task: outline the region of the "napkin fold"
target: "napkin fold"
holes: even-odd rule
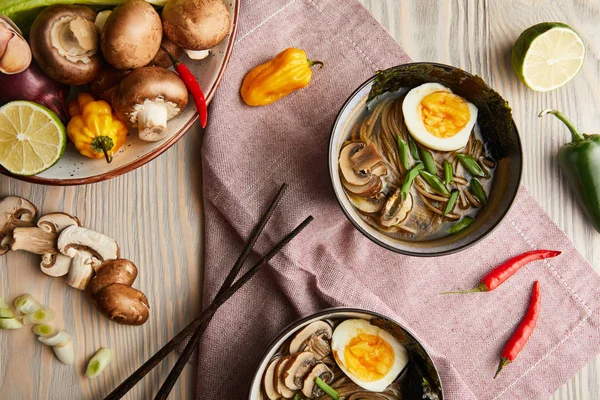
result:
[[[242,0],[237,42],[227,71],[212,105],[210,119],[203,146],[203,161],[206,253],[204,303],[210,302],[240,252],[252,229],[283,181],[291,185],[256,247],[250,261],[256,260],[310,213],[316,220],[218,311],[201,340],[198,355],[198,399],[247,399],[251,380],[266,347],[286,325],[317,310],[334,306],[359,307],[383,313],[409,328],[427,348],[439,370],[446,399],[525,399],[546,398],[600,351],[600,278],[526,191],[522,188],[509,214],[491,235],[475,246],[457,254],[430,259],[407,257],[383,249],[362,236],[347,220],[339,208],[330,185],[327,167],[328,140],[335,116],[349,94],[376,71],[407,62],[410,58],[357,1],[345,0]],[[242,80],[250,68],[264,62],[286,47],[304,48],[311,59],[324,61],[324,69],[314,71],[312,83],[306,88],[264,108],[245,107],[238,95]],[[563,250],[561,257],[532,263],[492,293],[442,296],[441,291],[476,286],[483,275],[508,257],[538,248]],[[514,364],[509,365],[496,380],[492,379],[503,347],[526,311],[533,282],[539,279],[542,289],[541,317],[531,339]]]

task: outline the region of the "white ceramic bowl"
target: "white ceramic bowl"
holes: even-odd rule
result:
[[[169,121],[168,125],[169,133],[166,139],[158,142],[146,142],[139,139],[136,131],[131,130],[125,143],[115,155],[113,161],[109,164],[103,159],[90,159],[79,154],[72,144],[68,143],[64,154],[58,162],[46,171],[34,176],[18,176],[12,174],[0,167],[0,173],[18,179],[35,183],[51,185],[70,185],[87,184],[106,180],[136,169],[160,155],[178,141],[191,127],[198,117],[191,95],[186,109],[177,117]],[[182,56],[182,61],[188,66],[197,79],[206,97],[207,102],[211,101],[222,78],[231,54],[235,39],[237,28],[240,4],[240,0],[224,0],[231,14],[231,32],[221,43],[212,49],[210,56],[203,60],[194,61]]]

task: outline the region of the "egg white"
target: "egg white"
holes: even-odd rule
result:
[[[441,91],[452,93],[450,89],[438,83],[426,83],[410,90],[405,97],[402,107],[405,124],[412,137],[417,141],[423,145],[434,150],[445,151],[452,151],[457,150],[466,146],[471,132],[476,122],[478,111],[477,107],[463,98],[470,112],[470,118],[467,124],[458,132],[454,136],[447,138],[440,138],[430,133],[423,122],[421,114],[421,101],[430,94]]]
[[[350,319],[344,321],[337,326],[333,332],[331,344],[335,360],[344,373],[355,383],[365,389],[374,392],[382,392],[393,382],[404,368],[408,362],[408,355],[406,350],[395,337],[386,331],[378,327],[371,325],[369,321],[362,319]],[[368,382],[362,381],[347,370],[345,363],[345,349],[352,338],[356,337],[360,333],[365,333],[380,337],[390,345],[394,354],[394,360],[391,368],[382,378],[376,381]]]

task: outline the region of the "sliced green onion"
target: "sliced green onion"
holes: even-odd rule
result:
[[[14,318],[14,315],[12,311],[9,306],[1,296],[0,299],[0,318]]]
[[[47,336],[38,336],[38,340],[44,344],[51,347],[63,344],[64,343],[71,338],[71,335],[65,331],[61,330],[56,332],[51,335]]]
[[[424,164],[426,171],[430,173],[435,175],[437,171],[433,157],[430,151],[424,147],[420,146],[419,148],[421,159]]]
[[[340,396],[338,392],[326,383],[319,377],[317,376],[315,379],[315,384],[324,392],[334,400],[344,400],[344,398]]]
[[[479,201],[482,205],[486,205],[487,203],[487,196],[485,190],[482,185],[477,179],[473,178],[470,181],[470,186],[471,192]]]
[[[409,150],[408,145],[399,135],[397,138],[399,153],[399,158],[401,163],[405,170],[408,170],[410,166],[409,165],[409,160],[408,158],[409,154]]]
[[[96,353],[91,359],[88,364],[86,370],[86,376],[90,379],[94,378],[101,374],[104,370],[112,361],[114,357],[112,349],[106,348],[100,348]]]
[[[21,314],[31,314],[44,307],[39,303],[29,294],[24,294],[14,299],[13,303],[17,312]]]
[[[0,318],[0,329],[18,329],[22,327],[23,327],[22,323],[17,320],[17,319],[13,317],[14,318]]]
[[[414,180],[419,174],[423,169],[424,167],[423,163],[417,163],[413,168],[409,170],[405,176],[405,180],[402,186],[401,191],[403,198],[408,194],[412,186],[412,184]]]
[[[65,364],[69,365],[73,364],[74,360],[74,348],[71,337],[64,342],[60,344],[53,347],[53,350],[58,360]]]
[[[408,137],[408,143],[410,151],[410,153],[412,157],[415,162],[420,161],[420,159],[418,149],[416,144],[413,139],[409,136]]]
[[[455,234],[463,230],[473,223],[474,219],[472,217],[466,216],[452,226],[450,228],[448,231],[451,234]]]
[[[32,331],[35,334],[39,336],[50,336],[55,334],[56,330],[51,326],[47,324],[38,324],[33,326]]]
[[[447,185],[451,183],[453,179],[453,169],[452,165],[448,161],[444,161],[444,183]]]
[[[448,189],[437,175],[431,174],[426,171],[421,171],[420,174],[433,190],[443,195],[449,195],[450,193]]]
[[[23,324],[28,325],[43,324],[53,320],[55,317],[55,312],[48,308],[42,308],[30,314],[26,314],[23,318]]]
[[[453,190],[444,209],[443,216],[445,216],[451,212],[452,212],[457,201],[459,195],[459,191],[457,190]]]
[[[482,177],[486,176],[484,171],[476,160],[472,156],[458,153],[456,156],[464,167],[472,175],[476,177]]]

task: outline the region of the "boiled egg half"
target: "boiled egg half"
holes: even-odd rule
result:
[[[469,140],[470,134],[476,122],[478,111],[477,107],[463,98],[453,93],[449,88],[437,83],[426,83],[409,90],[403,102],[402,108],[406,126],[412,137],[421,144],[434,150],[445,151],[452,151],[457,150],[465,146]]]
[[[371,325],[369,321],[362,319],[348,319],[339,324],[333,332],[331,346],[335,361],[345,374],[355,383],[365,389],[374,392],[382,392],[395,380],[406,365],[408,361],[407,351],[396,338],[386,331],[376,326]]]

